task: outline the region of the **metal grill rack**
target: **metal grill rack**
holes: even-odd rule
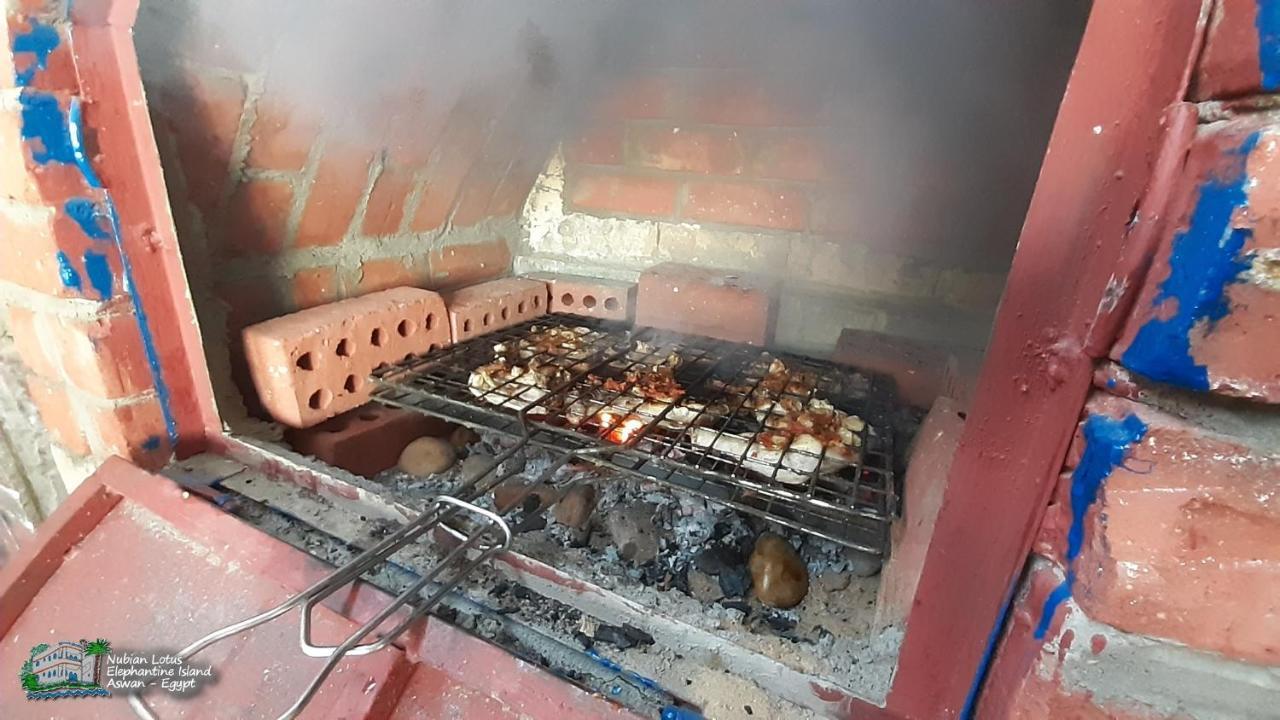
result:
[[[822,360],[772,353],[753,346],[554,314],[376,370],[374,400],[498,432],[627,474],[664,483],[739,510],[876,555],[888,554],[888,525],[898,510],[889,415],[893,390],[877,378]],[[867,422],[858,433],[861,453],[853,460],[797,447],[787,433],[779,438],[766,421],[785,408],[824,411],[826,403]],[[483,391],[468,385],[473,371],[495,360],[495,346],[504,346],[510,356],[549,330],[574,333],[574,341],[525,349],[518,361],[522,367],[537,369],[544,379],[539,387],[515,377],[502,378]],[[671,373],[682,392],[678,398],[644,402],[640,387],[674,356],[680,360]],[[775,360],[785,365],[785,374],[769,370]]]

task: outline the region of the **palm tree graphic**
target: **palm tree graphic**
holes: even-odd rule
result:
[[[86,656],[95,656],[94,671],[92,681],[95,685],[101,685],[101,677],[103,672],[104,656],[111,650],[111,645],[109,641],[105,639],[99,638],[92,641],[80,640]]]

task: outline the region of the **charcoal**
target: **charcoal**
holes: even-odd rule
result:
[[[752,585],[751,575],[745,566],[739,566],[732,569],[728,569],[718,575],[718,580],[722,593],[729,598],[744,598],[750,590]]]
[[[651,635],[644,631],[629,625],[615,625],[601,624],[595,629],[594,640],[598,642],[608,644],[623,650],[638,647],[653,645],[655,641]]]

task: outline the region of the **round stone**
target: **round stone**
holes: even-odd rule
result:
[[[440,473],[450,468],[457,459],[456,452],[451,444],[445,439],[430,437],[421,437],[409,443],[401,453],[398,463],[399,468],[404,472],[417,476],[426,476]]]
[[[765,533],[758,538],[748,563],[756,596],[764,605],[786,609],[798,605],[808,593],[809,579],[806,565],[794,548],[784,539],[776,535]]]

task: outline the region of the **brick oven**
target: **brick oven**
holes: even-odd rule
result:
[[[107,562],[127,589],[86,621],[238,669],[184,706],[156,690],[109,700],[122,716],[368,717],[955,718],[1262,718],[1277,699],[1280,436],[1273,206],[1277,32],[1270,0],[1059,3],[1013,8],[970,3],[634,3],[370,2],[358,12],[344,2],[10,2],[0,152],[0,302],[16,362],[0,366],[7,447],[23,412],[39,418],[39,448],[0,457],[52,454],[59,479],[51,491],[14,484],[15,506],[63,504],[0,567],[0,632],[17,644],[51,618],[51,600]]]

